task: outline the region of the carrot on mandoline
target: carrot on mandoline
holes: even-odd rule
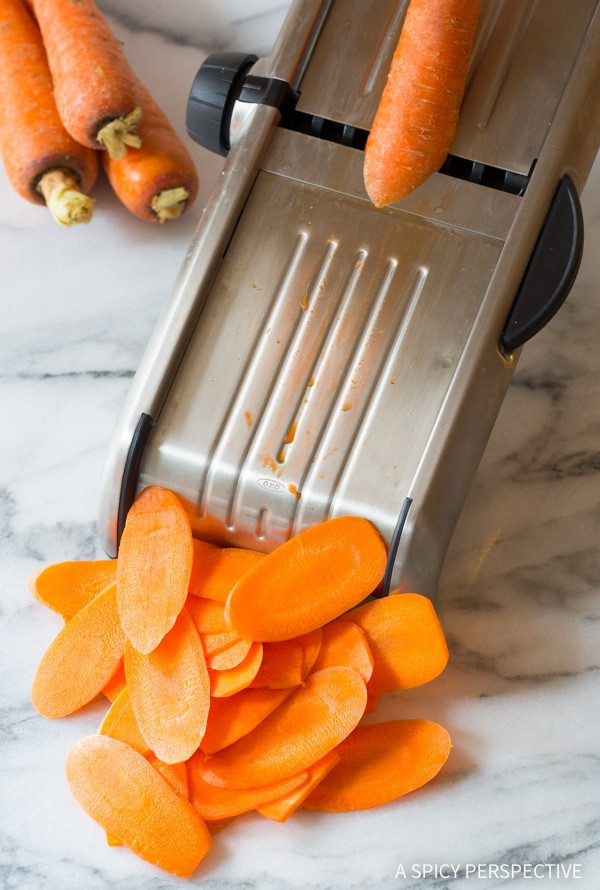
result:
[[[49,565],[34,573],[29,580],[29,590],[32,596],[46,606],[60,614],[66,622],[103,590],[116,581],[117,561],[110,559],[95,560],[66,561]]]
[[[138,129],[143,144],[138,148],[129,149],[123,157],[111,157],[106,151],[102,156],[103,166],[115,194],[130,212],[144,220],[161,223],[179,218],[184,211],[191,206],[197,196],[199,185],[197,170],[189,151],[174,129],[166,115],[142,84],[138,83],[141,98],[142,118]]]
[[[196,751],[204,734],[210,702],[210,681],[198,632],[185,607],[171,629],[152,652],[145,654],[138,651],[127,641],[125,652],[125,671],[131,704],[141,734],[152,751],[164,762],[170,764],[185,760]]]
[[[363,679],[350,667],[330,667],[310,675],[305,684],[297,689],[252,731],[232,744],[199,763],[203,778],[210,783],[233,788],[252,788],[274,783],[306,769],[337,746],[355,727],[362,717],[366,702],[366,689]]]
[[[190,801],[200,816],[205,820],[215,821],[240,815],[256,808],[260,805],[280,798],[306,784],[310,778],[308,772],[304,771],[265,786],[241,789],[217,786],[206,781],[203,776],[203,765],[208,756],[201,751],[193,755],[187,762]]]
[[[230,592],[235,584],[247,570],[264,558],[264,554],[259,552],[243,548],[226,547],[222,548],[194,538],[194,559],[189,588],[191,594],[225,603]]]
[[[385,85],[366,144],[364,160],[364,179],[367,192],[372,202],[379,207],[400,201],[442,166],[450,150],[457,126],[478,19],[478,0],[410,0],[401,32]]]
[[[263,659],[258,672],[251,684],[252,687],[267,687],[273,689],[278,689],[301,684],[310,672],[318,656],[321,646],[322,632],[320,627],[305,634],[287,640],[263,643]]]
[[[438,773],[448,758],[452,746],[449,734],[444,727],[431,721],[415,719],[411,720],[396,720],[359,726],[335,749],[341,760],[307,798],[303,805],[305,809],[334,812],[368,809],[396,799],[426,784]]]
[[[302,785],[278,799],[267,802],[256,807],[258,813],[276,822],[283,823],[292,815],[332,769],[339,763],[340,758],[335,748],[314,764],[307,768],[306,772],[308,777]]]
[[[199,748],[207,754],[212,754],[228,746],[253,730],[259,723],[273,712],[293,691],[293,687],[282,689],[254,688],[248,687],[231,696],[212,699],[205,732]]]
[[[254,640],[245,658],[234,667],[222,670],[209,669],[210,683],[210,693],[213,698],[219,698],[231,696],[248,687],[256,675],[261,665],[263,654],[263,643]]]
[[[43,655],[32,684],[32,703],[39,713],[47,717],[62,717],[72,713],[96,697],[118,668],[125,648],[125,637],[120,624],[117,608],[115,584],[107,588],[65,624]]]
[[[320,650],[313,669],[318,670],[331,665],[346,665],[354,668],[368,685],[373,669],[373,657],[369,647],[363,630],[354,622],[340,618],[325,626],[322,631],[322,641]]]
[[[242,636],[263,641],[277,641],[301,635],[322,626],[357,604],[374,591],[382,580],[386,563],[386,547],[376,528],[367,520],[354,516],[342,516],[326,520],[308,528],[276,548],[242,576],[233,589],[226,602],[225,615],[230,627]]]
[[[21,0],[5,0],[0,6],[0,121],[0,150],[8,179],[16,192],[31,203],[46,204],[55,220],[64,226],[90,222],[94,202],[88,195],[97,177],[98,160],[95,152],[78,144],[67,132],[57,111],[46,53],[38,27]]]
[[[66,773],[71,792],[79,804],[103,829],[130,849],[144,860],[176,876],[187,877],[192,874],[211,847],[212,838],[205,824],[189,801],[174,791],[170,785],[142,755],[121,741],[100,735],[86,736],[75,744],[67,756]]]
[[[173,626],[186,601],[193,557],[193,546],[189,517],[175,494],[161,487],[151,486],[138,495],[128,512],[120,543],[117,572],[117,592],[119,612],[123,628],[132,645],[142,653],[150,653]]]
[[[422,685],[437,677],[446,666],[449,655],[444,633],[431,600],[423,595],[408,593],[393,593],[386,597],[368,602],[349,612],[345,617],[359,625],[364,632],[373,658],[373,671],[366,688],[370,694],[381,694]]]
[[[136,132],[140,117],[140,102],[137,79],[125,57],[122,46],[93,0],[29,0],[43,36],[53,80],[56,102],[62,120],[67,130],[76,141],[93,149],[105,149],[116,156],[126,153],[128,147],[141,144]]]

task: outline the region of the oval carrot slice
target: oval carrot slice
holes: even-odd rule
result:
[[[143,655],[128,642],[125,651],[125,670],[130,699],[141,734],[152,751],[165,763],[170,764],[185,760],[196,751],[204,734],[210,702],[210,681],[198,632],[185,607],[178,617],[175,624],[151,653]]]
[[[314,666],[314,671],[333,665],[344,665],[353,667],[360,675],[367,684],[373,672],[373,657],[369,647],[363,630],[355,622],[342,619],[337,619],[325,626],[322,631],[322,641],[320,650]]]
[[[99,733],[120,740],[145,756],[152,753],[150,748],[141,733],[134,714],[128,689],[126,686],[111,705],[99,727]]]
[[[228,596],[235,584],[247,570],[255,565],[263,559],[265,554],[247,549],[230,547],[222,548],[194,539],[194,561],[189,588],[191,594],[225,603]]]
[[[301,806],[304,801],[331,770],[339,763],[340,758],[335,748],[306,770],[307,779],[302,785],[279,798],[259,805],[255,808],[263,816],[279,823],[283,823]]]
[[[66,622],[105,588],[116,581],[117,561],[101,560],[66,561],[46,566],[32,576],[29,581],[29,590],[33,597],[46,606],[62,615]]]
[[[302,806],[306,809],[333,812],[367,809],[381,805],[423,786],[438,773],[448,758],[451,748],[450,736],[442,726],[431,721],[416,720],[395,720],[357,727],[335,750],[341,760],[309,795]]]
[[[299,688],[253,730],[233,744],[213,755],[199,765],[205,780],[211,783],[233,788],[252,788],[275,783],[307,768],[329,752],[352,731],[363,715],[367,696],[364,682],[354,669],[346,667],[331,667],[310,675],[305,685]]]
[[[430,681],[440,674],[447,664],[449,654],[443,631],[431,600],[419,594],[397,593],[364,604],[349,612],[346,618],[358,624],[364,632],[373,658],[373,672],[367,684],[369,694],[376,695],[421,685]]]
[[[291,687],[286,689],[250,688],[243,689],[234,695],[212,699],[205,733],[200,745],[201,750],[209,755],[231,744],[254,729],[257,725],[277,708],[294,691]]]
[[[206,656],[207,666],[212,670],[227,670],[235,667],[241,663],[248,654],[252,646],[254,641],[242,638],[239,638],[218,652]]]
[[[287,640],[263,643],[263,659],[258,672],[251,685],[255,687],[266,687],[274,689],[280,689],[301,684],[309,673],[316,660],[321,646],[322,634],[321,627],[304,634]]]
[[[478,0],[410,0],[397,47],[366,145],[364,163],[364,178],[367,192],[373,203],[379,207],[402,200],[442,166],[450,150],[457,126],[478,18]]]
[[[79,804],[105,831],[119,840],[144,860],[174,875],[184,877],[191,875],[211,847],[212,839],[208,829],[190,803],[174,791],[170,785],[143,756],[121,741],[100,735],[82,738],[68,753],[66,766],[67,779],[72,793]]]
[[[189,518],[175,494],[163,488],[153,486],[144,490],[135,500],[128,513],[120,543],[117,571],[117,600],[122,626],[132,645],[142,653],[149,654],[173,626],[186,601],[193,560],[193,545]]]
[[[386,563],[386,549],[381,537],[370,521],[354,516],[344,516],[327,520],[307,529],[278,547],[247,571],[234,587],[226,602],[225,616],[230,626],[242,636],[263,641],[277,641],[301,635],[322,626],[365,599],[381,583]]]
[[[187,600],[186,606],[195,623],[198,630],[201,634],[210,633],[223,633],[231,631],[224,617],[224,604],[209,598],[190,595]]]
[[[245,658],[234,667],[222,670],[209,670],[211,696],[215,698],[226,697],[236,694],[250,685],[257,673],[261,665],[263,654],[263,644],[257,641],[253,641]]]
[[[60,631],[41,658],[32,686],[32,702],[37,712],[47,717],[62,717],[68,715],[89,702],[99,694],[118,668],[125,649],[125,637],[119,621],[116,598],[116,588],[113,583],[74,616]]]

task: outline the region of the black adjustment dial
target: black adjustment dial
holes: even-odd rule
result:
[[[237,52],[221,52],[209,55],[199,69],[192,85],[187,103],[186,124],[188,134],[196,142],[215,153],[226,156],[230,148],[229,129],[233,106],[243,86],[246,73],[257,60],[255,55]]]

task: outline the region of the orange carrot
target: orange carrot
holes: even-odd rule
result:
[[[214,754],[198,765],[206,782],[232,788],[253,788],[272,784],[306,769],[337,746],[357,725],[363,714],[366,702],[366,690],[364,682],[353,669],[346,667],[330,667],[310,675],[304,686],[300,687],[254,729],[234,743]]]
[[[104,589],[116,581],[117,560],[83,560],[79,561],[66,561],[46,566],[29,579],[29,590],[33,597],[54,611],[58,612],[67,621]]]
[[[113,703],[126,685],[126,680],[124,670],[124,662],[122,657],[114,674],[102,688],[102,693]]]
[[[306,770],[308,778],[302,785],[276,800],[269,801],[256,807],[257,811],[265,817],[283,824],[302,804],[311,793],[324,778],[339,762],[340,758],[335,748]]]
[[[142,142],[141,147],[128,150],[123,157],[112,157],[107,153],[103,153],[102,160],[106,174],[116,195],[128,210],[142,219],[160,223],[178,218],[195,200],[199,187],[197,171],[187,148],[179,137],[165,114],[142,84],[138,82],[138,90],[141,97],[142,116],[139,131]]]
[[[437,677],[445,667],[449,656],[445,637],[431,600],[419,594],[399,593],[366,603],[349,612],[346,618],[358,624],[364,632],[373,657],[373,672],[366,688],[370,694],[380,694],[422,685]]]
[[[208,782],[204,779],[202,771],[207,755],[200,751],[187,761],[190,801],[200,816],[206,820],[218,820],[235,816],[250,811],[260,805],[280,798],[306,784],[309,778],[308,772],[302,772],[269,785],[255,788],[235,789],[217,786]]]
[[[254,641],[242,638],[241,637],[219,651],[210,655],[206,655],[207,666],[212,670],[227,670],[235,667],[241,663],[248,654],[252,646]]]
[[[276,548],[242,576],[228,597],[225,613],[228,624],[242,636],[264,641],[277,641],[301,635],[319,627],[356,605],[372,592],[381,581],[386,566],[386,550],[382,539],[372,523],[359,517],[345,516],[327,520],[307,529]]]
[[[234,585],[247,570],[264,558],[264,554],[243,548],[222,548],[194,539],[194,560],[189,589],[192,594],[210,599],[216,600],[224,603]]]
[[[82,738],[68,753],[66,765],[67,780],[73,795],[82,808],[111,835],[117,838],[141,858],[176,876],[190,876],[211,847],[212,838],[206,826],[190,803],[172,789],[169,784],[143,756],[119,740],[99,735]]]
[[[317,670],[334,665],[346,665],[356,669],[367,685],[373,670],[373,657],[367,642],[364,632],[355,622],[342,619],[337,619],[324,627],[322,633],[322,644],[313,669]]]
[[[118,668],[124,651],[125,639],[118,617],[115,585],[111,585],[76,614],[61,630],[45,652],[38,667],[32,686],[32,702],[38,713],[48,717],[61,717],[70,714],[96,697]]]
[[[94,202],[87,196],[98,174],[98,160],[94,152],[78,144],[67,132],[56,108],[51,77],[46,54],[39,29],[20,0],[4,0],[0,7],[0,148],[8,179],[19,195],[32,203],[46,204],[55,219],[63,225],[90,222]]]
[[[134,714],[142,735],[153,752],[166,763],[170,764],[185,760],[196,751],[204,734],[210,701],[210,683],[200,639],[193,621],[184,607],[172,628],[150,654],[139,653],[128,641],[125,651],[125,673]]]
[[[423,786],[438,773],[448,758],[451,747],[450,737],[445,729],[436,723],[425,720],[394,720],[357,727],[335,750],[341,761],[319,784],[303,803],[304,809],[337,812],[365,809],[381,805]]]
[[[254,640],[245,658],[235,666],[224,670],[209,670],[211,696],[215,698],[227,697],[235,694],[246,688],[251,684],[261,665],[263,654],[263,643]]]
[[[200,633],[203,648],[207,659],[223,651],[241,639],[235,632],[231,631],[220,633]],[[188,609],[192,615],[193,610]]]
[[[282,689],[246,688],[229,697],[212,698],[205,733],[200,745],[201,750],[208,754],[212,754],[226,747],[253,730],[257,725],[277,708],[293,692],[293,687]]]
[[[117,573],[117,589],[119,613],[124,631],[134,647],[144,654],[150,653],[173,626],[186,600],[193,558],[193,545],[189,519],[179,500],[173,493],[159,487],[148,487],[136,498],[128,513],[120,544]]]
[[[195,623],[198,630],[201,634],[210,633],[224,633],[231,631],[225,619],[224,612],[224,604],[208,598],[193,596],[189,596],[186,602],[186,606]]]
[[[457,126],[478,18],[478,0],[410,0],[388,76],[366,145],[364,163],[364,178],[368,196],[378,208],[402,200],[442,166],[450,150]]]
[[[267,687],[273,689],[280,689],[301,684],[309,673],[317,658],[321,646],[322,630],[318,628],[305,634],[288,640],[263,643],[263,659],[258,672],[251,685],[253,687]]]
[[[189,787],[186,762],[184,761],[178,763],[170,764],[164,763],[151,752],[146,755],[147,760],[167,781],[176,792],[184,798],[189,799]]]
[[[132,706],[128,688],[126,686],[112,704],[105,716],[99,728],[99,733],[120,740],[145,756],[152,753],[150,748],[141,734]]]
[[[43,36],[53,80],[57,107],[66,129],[78,143],[97,149],[104,149],[118,156],[127,152],[127,146],[139,146],[139,138],[135,134],[140,115],[140,104],[136,78],[124,55],[122,47],[93,0],[29,0]]]

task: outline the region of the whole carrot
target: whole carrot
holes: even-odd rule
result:
[[[407,12],[386,83],[366,145],[364,164],[364,179],[367,192],[373,203],[379,207],[402,200],[442,166],[449,152],[456,130],[478,18],[478,0],[411,0]]]
[[[93,0],[29,0],[42,34],[54,83],[57,106],[65,127],[75,140],[92,148],[105,149],[116,156],[124,154],[129,146],[139,146],[139,137],[134,133],[139,122],[140,111],[135,77],[119,42]]]
[[[45,51],[39,29],[20,0],[2,0],[0,10],[0,149],[8,178],[16,192],[30,202],[47,205],[55,219],[63,225],[90,221],[93,203],[87,194],[94,184],[98,170],[98,160],[95,152],[78,144],[66,131],[58,113],[53,96],[53,85]]]
[[[129,150],[123,157],[112,157],[107,153],[103,153],[102,160],[109,180],[118,198],[136,216],[154,222],[163,222],[177,218],[194,202],[198,189],[198,177],[194,163],[187,149],[176,133],[166,115],[143,85],[138,81],[142,112],[139,134],[141,138],[141,147]]]

